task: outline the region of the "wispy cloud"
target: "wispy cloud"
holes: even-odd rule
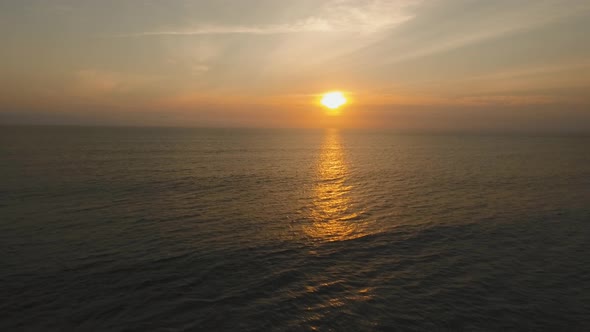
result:
[[[75,95],[81,97],[91,97],[132,95],[148,87],[152,83],[158,79],[147,75],[142,75],[102,70],[90,68],[86,68],[77,71],[72,74],[72,79],[67,89]]]
[[[367,54],[372,53],[374,57],[373,66],[391,65],[413,59],[442,53],[470,45],[491,41],[516,34],[529,32],[562,21],[570,19],[590,10],[590,2],[573,0],[565,7],[563,1],[553,0],[544,1],[521,1],[509,6],[505,4],[492,2],[484,3],[480,6],[474,6],[468,15],[460,12],[466,1],[430,2],[425,2],[423,7],[412,22],[404,29],[396,30],[386,39],[380,39],[366,49],[361,49],[358,54],[352,54],[351,59],[360,59],[366,67]],[[453,14],[452,21],[448,18]]]
[[[230,25],[201,25],[194,28],[185,28],[143,32],[141,33],[121,35],[124,37],[152,36],[173,36],[210,35],[237,34],[252,34],[259,35],[282,34],[304,32],[327,32],[334,31],[334,27],[325,21],[315,18],[312,18],[297,22],[290,24],[279,24],[252,26]]]
[[[414,17],[408,9],[422,0],[387,1],[383,0],[333,0],[318,8],[317,14],[296,21],[277,24],[242,25],[224,24],[197,24],[191,27],[176,27],[122,35],[118,37],[167,36],[219,35],[232,34],[267,35],[313,32],[352,32],[371,33],[396,26]]]

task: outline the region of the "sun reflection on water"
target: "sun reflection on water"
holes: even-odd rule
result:
[[[347,184],[349,173],[338,130],[332,129],[327,131],[321,150],[316,170],[317,179],[313,192],[313,201],[310,213],[311,223],[305,227],[305,232],[313,238],[326,241],[340,241],[352,239],[362,235],[361,223],[357,221],[363,212],[355,208],[351,195],[352,186]]]
[[[303,230],[307,237],[312,240],[314,250],[309,250],[310,262],[314,262],[313,257],[329,257],[335,246],[354,246],[353,242],[344,242],[368,235],[370,230],[366,212],[358,207],[362,205],[362,198],[354,189],[356,184],[354,172],[350,169],[345,148],[341,141],[340,131],[335,130],[328,130],[325,135],[316,164],[313,188],[311,192],[309,209]],[[304,287],[307,295],[318,299],[316,303],[307,308],[308,315],[305,323],[309,325],[312,330],[320,328],[316,324],[356,303],[370,301],[374,295],[373,288],[363,283],[352,284],[348,282],[357,276],[358,265],[348,263],[331,265],[337,261],[328,261],[320,260],[321,272],[309,276],[308,280],[309,284]]]

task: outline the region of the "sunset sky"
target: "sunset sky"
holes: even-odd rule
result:
[[[7,0],[0,2],[0,86],[0,123],[223,127],[315,127],[334,126],[407,130],[528,131],[590,132],[590,2],[586,0],[459,1],[403,0],[201,0],[135,1],[115,0],[91,1],[69,0]],[[330,116],[318,101],[322,93],[335,90],[343,91],[349,100],[338,116]]]

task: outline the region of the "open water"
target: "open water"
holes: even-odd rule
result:
[[[386,132],[317,130],[182,129],[51,127],[4,127],[0,129],[0,330],[5,331],[388,331],[566,331],[590,331],[590,137],[399,135]]]

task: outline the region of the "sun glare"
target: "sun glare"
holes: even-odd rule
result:
[[[345,104],[347,101],[345,97],[342,92],[336,91],[332,92],[331,92],[324,94],[321,100],[321,104],[325,106],[330,109],[336,109]]]

